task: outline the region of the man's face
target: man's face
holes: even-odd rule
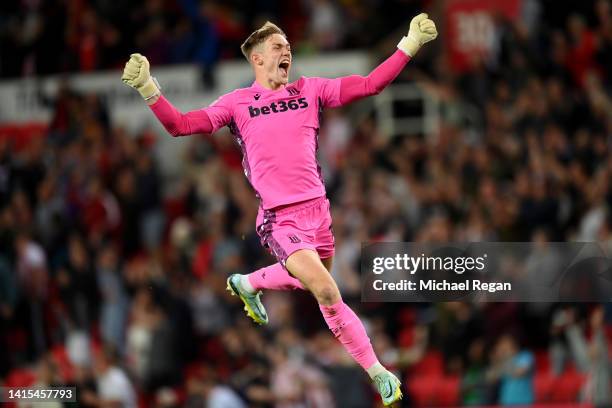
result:
[[[272,83],[283,85],[288,83],[289,73],[291,67],[292,57],[289,43],[281,34],[274,34],[268,37],[264,43],[259,46],[255,53],[259,54],[255,58],[255,64],[262,68],[266,75],[268,81]]]

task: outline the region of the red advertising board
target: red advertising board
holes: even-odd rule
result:
[[[446,0],[446,41],[449,60],[454,70],[458,72],[469,70],[473,58],[487,58],[492,51],[496,40],[496,27],[499,16],[513,20],[519,17],[521,4],[521,0]]]

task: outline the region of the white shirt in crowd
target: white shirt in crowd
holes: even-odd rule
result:
[[[130,381],[125,373],[120,369],[116,367],[110,367],[98,380],[98,395],[101,400],[106,401],[120,401],[123,408],[137,408],[136,396]]]
[[[207,400],[207,408],[246,408],[246,406],[233,390],[226,386],[218,385],[213,388],[210,393]]]

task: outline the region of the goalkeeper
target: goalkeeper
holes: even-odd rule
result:
[[[344,303],[330,272],[334,253],[334,239],[331,226],[330,207],[316,158],[320,112],[325,107],[339,107],[361,98],[380,93],[401,71],[422,45],[438,37],[435,23],[424,13],[412,18],[408,34],[397,45],[398,50],[366,76],[353,75],[334,79],[300,77],[296,82],[289,83],[292,56],[289,42],[281,29],[269,22],[251,34],[241,46],[241,50],[253,69],[256,81],[249,87],[235,90],[220,97],[208,107],[186,113],[179,112],[162,94],[160,87],[150,74],[148,60],[140,54],[133,54],[125,67],[122,80],[141,94],[155,115],[171,135],[178,136],[200,133],[210,134],[227,125],[242,149],[244,172],[260,200],[256,228],[263,246],[270,250],[279,262],[246,275],[233,275],[228,278],[228,289],[243,301],[248,315],[257,323],[264,324],[269,320],[261,300],[261,289],[282,290],[301,289],[310,291],[316,299],[328,327],[349,353],[372,379],[386,406],[402,398],[401,382],[378,361],[363,325],[353,311]]]

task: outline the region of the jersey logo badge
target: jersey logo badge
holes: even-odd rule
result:
[[[299,94],[299,91],[293,87],[288,87],[287,90],[290,95],[294,96]]]
[[[309,105],[305,96],[300,98],[293,98],[289,100],[282,100],[270,103],[268,106],[257,107],[251,106],[248,107],[250,117],[252,118],[260,115],[268,115],[272,113],[279,113],[286,112],[290,110],[294,110],[307,108]]]
[[[254,95],[254,99],[256,100],[260,100],[259,99],[261,95],[258,93]]]

